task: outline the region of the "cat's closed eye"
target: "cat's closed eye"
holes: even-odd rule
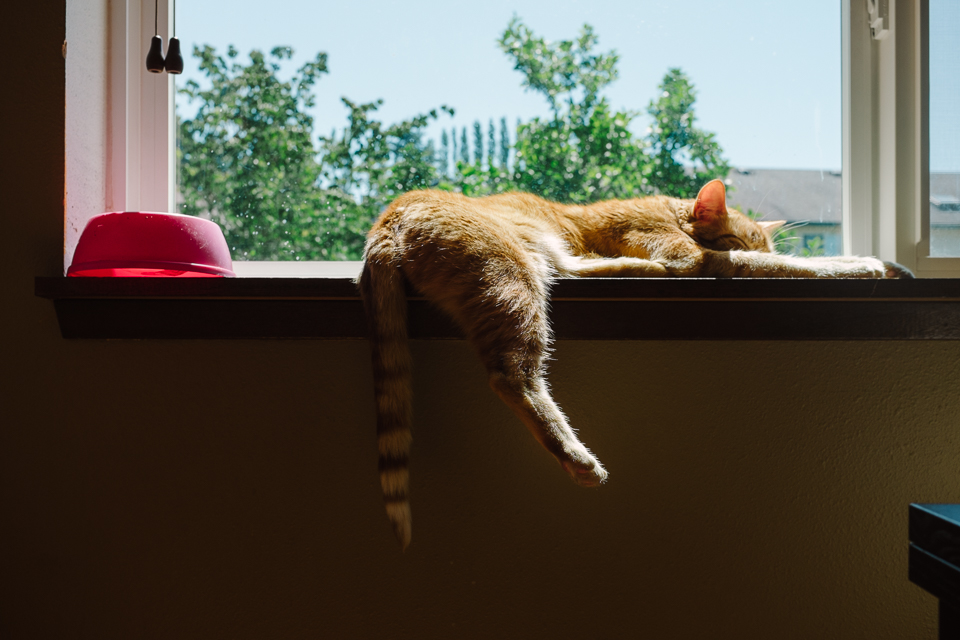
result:
[[[712,239],[703,239],[702,243],[709,248],[722,251],[737,250],[748,250],[749,248],[746,242],[735,234],[724,234]]]

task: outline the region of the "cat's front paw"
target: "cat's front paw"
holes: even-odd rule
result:
[[[893,262],[884,261],[885,272],[883,277],[890,279],[914,279],[915,277],[911,270],[897,263]]]
[[[608,476],[608,472],[601,465],[597,459],[587,453],[589,460],[584,462],[571,460],[561,461],[561,465],[564,469],[577,484],[586,487],[596,487],[605,482]]]
[[[887,270],[886,263],[874,257],[844,256],[836,256],[832,257],[811,258],[818,266],[818,277],[837,278],[854,278],[875,279],[884,278]]]

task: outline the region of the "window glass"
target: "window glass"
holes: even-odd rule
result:
[[[960,256],[960,109],[960,38],[956,29],[960,23],[960,4],[955,0],[929,0],[929,114],[930,220],[931,256]]]
[[[777,0],[743,0],[719,9],[713,0],[608,1],[524,0],[455,3],[443,0],[318,3],[311,0],[193,0],[178,7],[177,34],[183,44],[187,67],[178,80],[178,210],[216,220],[223,228],[236,260],[359,260],[365,231],[390,199],[409,189],[438,188],[478,195],[523,189],[563,202],[588,202],[658,193],[689,198],[710,178],[726,179],[730,204],[760,218],[790,222],[780,239],[780,250],[813,255],[840,253],[841,116],[840,3],[835,0],[805,1],[802,11]]]

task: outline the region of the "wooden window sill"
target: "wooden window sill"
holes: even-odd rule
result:
[[[896,280],[730,279],[604,279],[562,279],[553,289],[551,318],[558,340],[960,340],[960,279]],[[81,278],[36,277],[35,295],[53,300],[64,339],[361,339],[366,337],[366,320],[357,290],[351,278]],[[415,339],[457,339],[463,336],[450,320],[420,297],[411,296],[409,306],[410,336]]]

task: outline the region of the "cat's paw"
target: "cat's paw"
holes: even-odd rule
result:
[[[914,279],[915,277],[912,271],[900,264],[893,262],[884,261],[885,272],[884,277],[890,279]]]
[[[588,454],[589,460],[584,462],[574,461],[573,460],[561,461],[561,465],[564,469],[577,484],[586,487],[596,487],[605,482],[608,476],[608,473],[597,460]]]
[[[837,278],[854,278],[877,279],[886,277],[886,268],[885,263],[874,257],[842,256],[822,258],[822,262],[817,262],[818,268],[818,277]]]

